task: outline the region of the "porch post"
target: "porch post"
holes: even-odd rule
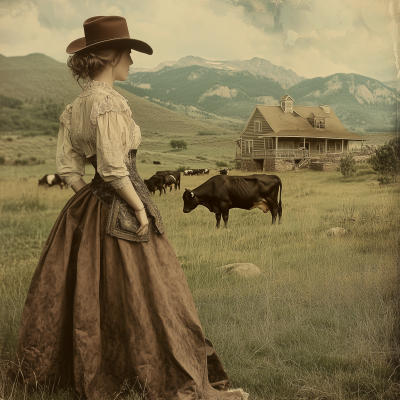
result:
[[[305,137],[302,139],[304,139],[303,142],[303,146],[305,149]]]
[[[278,146],[278,137],[276,137],[275,150],[275,156],[277,156],[278,152],[277,154]]]
[[[343,154],[344,150],[344,139],[342,139],[342,144],[341,151]]]
[[[325,142],[325,153],[328,153],[328,147],[327,144],[328,146],[327,140],[329,139],[326,139]]]

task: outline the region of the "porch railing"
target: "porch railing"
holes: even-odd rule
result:
[[[240,149],[237,149],[236,157],[244,159],[256,159],[273,158],[277,157],[288,158],[304,158],[309,156],[309,150],[291,149],[280,149],[276,150],[272,149],[266,150],[255,150],[251,153],[241,153]]]

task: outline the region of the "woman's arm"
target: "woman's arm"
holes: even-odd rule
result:
[[[136,233],[139,235],[143,235],[147,233],[148,229],[149,222],[142,201],[141,201],[131,183],[119,189],[116,189],[116,191],[126,202],[130,206],[134,209],[137,218],[140,224],[138,231]]]
[[[71,185],[71,187],[74,191],[76,193],[83,187],[87,184],[86,183],[82,178],[80,179]]]

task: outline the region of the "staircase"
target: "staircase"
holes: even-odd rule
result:
[[[312,157],[306,157],[298,163],[297,166],[298,169],[302,168],[304,166],[310,162],[311,158]]]

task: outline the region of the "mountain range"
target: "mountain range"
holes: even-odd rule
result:
[[[166,61],[159,64],[154,69],[132,69],[132,73],[139,72],[157,72],[166,67],[180,68],[197,65],[207,68],[234,72],[243,71],[247,71],[253,74],[267,77],[280,83],[283,88],[287,88],[296,84],[305,79],[304,77],[300,77],[290,69],[286,69],[283,67],[274,65],[269,61],[265,59],[254,57],[250,60],[213,61],[207,60],[200,57],[191,56],[181,57],[178,61]]]
[[[210,122],[217,116],[236,120],[238,130],[250,116],[256,104],[278,105],[282,95],[289,94],[294,100],[294,104],[312,106],[324,104],[330,105],[348,130],[360,132],[367,131],[396,131],[397,95],[396,89],[388,86],[375,79],[356,74],[337,73],[329,76],[309,79],[298,77],[298,82],[290,86],[283,85],[277,79],[267,75],[267,73],[257,74],[247,69],[230,69],[231,62],[218,62],[214,64],[198,57],[186,57],[171,65],[160,65],[153,70],[139,71],[130,74],[127,81],[118,85],[138,96],[187,115],[193,114],[200,118],[209,118]],[[294,72],[282,69],[281,74],[287,72],[290,77]],[[266,60],[259,65],[269,65]],[[247,66],[246,61],[241,66]]]

